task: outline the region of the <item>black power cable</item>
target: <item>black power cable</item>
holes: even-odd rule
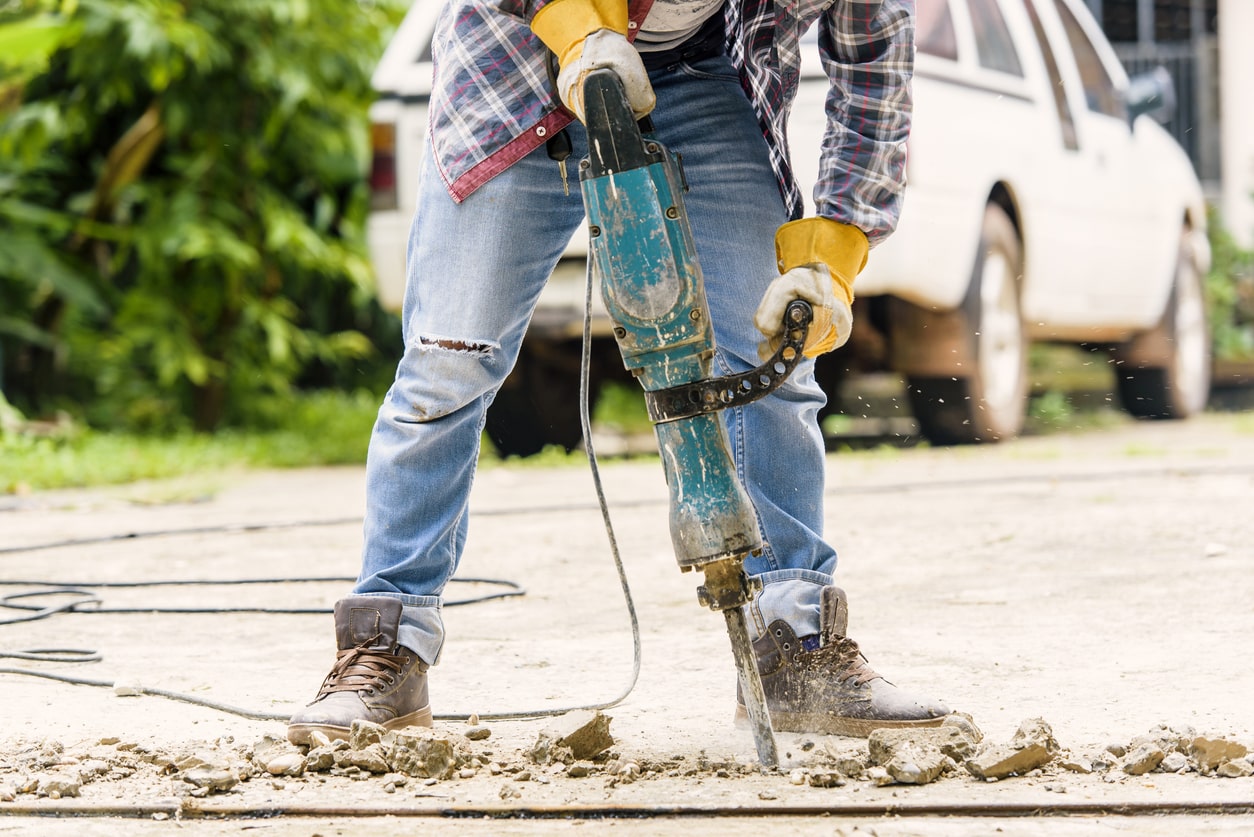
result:
[[[59,613],[130,614],[209,614],[218,613],[327,614],[334,611],[325,608],[171,607],[104,607],[92,589],[311,583],[325,582],[352,583],[356,578],[342,577],[211,579],[95,582],[0,579],[0,586],[39,588],[0,597],[0,609],[24,611],[22,615],[0,619],[0,626],[43,619]],[[586,274],[584,329],[580,383],[580,419],[585,447],[610,548],[630,622],[633,644],[632,673],[622,690],[612,699],[587,705],[511,712],[434,714],[435,720],[467,720],[473,715],[482,720],[508,720],[546,717],[578,710],[603,710],[620,704],[637,684],[641,666],[641,641],[638,618],[613,529],[592,440],[588,398],[591,343],[592,267],[590,259]],[[213,526],[135,532],[0,548],[1,555],[139,539],[197,534],[249,533],[268,530],[360,523],[358,517],[295,522]],[[180,701],[255,720],[287,721],[291,714],[261,712],[167,690],[145,687],[133,687],[136,692]],[[33,649],[25,651],[0,652],[0,657],[43,662],[99,662],[103,657],[87,649]],[[450,582],[504,586],[505,590],[444,602],[447,607],[525,595],[523,588],[510,580],[484,578],[452,578]],[[28,669],[0,667],[0,674],[29,676],[77,685],[118,689],[117,683]],[[31,600],[58,596],[69,597],[59,604],[19,604],[18,600]]]

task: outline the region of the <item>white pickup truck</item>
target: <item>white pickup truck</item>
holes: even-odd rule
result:
[[[1209,395],[1211,358],[1202,280],[1209,265],[1206,208],[1200,184],[1184,151],[1152,117],[1172,95],[1170,80],[1159,74],[1129,80],[1088,10],[1077,0],[917,0],[917,56],[906,197],[898,231],[874,251],[856,284],[855,331],[849,345],[819,360],[818,378],[832,396],[848,371],[886,370],[901,374],[921,433],[938,445],[1013,438],[1023,428],[1028,396],[1027,354],[1030,341],[1067,342],[1110,350],[1119,399],[1130,413],[1147,418],[1181,418],[1203,409]],[[383,302],[398,308],[403,293],[405,248],[431,84],[430,42],[440,2],[416,0],[373,75],[378,98],[371,110],[375,160],[368,239]],[[517,367],[490,411],[488,431],[502,452],[526,455],[550,444],[578,445],[578,369],[583,322],[586,243],[581,233],[572,242],[540,302]],[[795,168],[803,183],[814,182],[827,82],[813,43],[789,126]],[[624,373],[598,295],[594,293],[592,386]]]

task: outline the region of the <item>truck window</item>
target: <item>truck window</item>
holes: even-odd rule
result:
[[[916,48],[918,52],[956,61],[958,57],[955,33],[948,0],[918,0],[916,11]]]
[[[1069,150],[1075,150],[1079,148],[1074,116],[1070,104],[1067,99],[1057,60],[1044,29],[1033,0],[1024,0],[1026,9],[1045,64],[1056,107],[1064,147]]]
[[[1065,3],[1054,0],[1077,63],[1088,109],[1121,119],[1126,119],[1125,105],[1099,55],[1076,17]]]
[[[1023,77],[1023,70],[1015,46],[997,0],[969,0],[969,4],[976,41],[977,53],[980,65],[988,69]]]

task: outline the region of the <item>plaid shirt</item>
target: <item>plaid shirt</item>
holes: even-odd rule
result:
[[[789,160],[786,125],[800,76],[800,37],[817,21],[821,59],[831,82],[826,105],[828,118],[814,198],[818,214],[863,230],[873,246],[892,232],[897,223],[905,172],[905,145],[910,123],[910,82],[913,64],[914,0],[727,0],[728,53],[738,69],[769,146],[772,165],[792,218],[802,217],[804,203]],[[428,129],[438,165],[450,194],[459,202],[572,121],[549,84],[544,46],[530,29],[529,20],[548,0],[450,0],[442,10],[433,44],[435,74]],[[629,0],[630,33],[637,32],[654,0]]]

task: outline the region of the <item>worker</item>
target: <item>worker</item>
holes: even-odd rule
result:
[[[794,297],[808,300],[816,311],[801,364],[780,389],[758,402],[722,411],[736,467],[758,515],[764,548],[744,565],[764,586],[745,608],[772,723],[777,730],[864,736],[876,727],[937,726],[949,710],[939,702],[907,693],[875,673],[847,633],[847,601],[832,580],[838,557],[823,535],[825,446],[816,417],[825,397],[813,374],[813,357],[845,344],[852,326],[853,282],[872,248],[895,228],[902,196],[913,56],[913,0],[552,0],[447,0],[433,38],[434,83],[407,258],[403,355],[372,432],[366,471],[367,504],[361,572],[351,594],[335,604],[336,660],[312,703],[291,717],[287,737],[297,745],[344,737],[359,718],[391,728],[432,724],[427,677],[445,645],[440,596],[458,566],[467,535],[469,499],[487,408],[513,365],[541,290],[585,212],[547,149],[551,139],[566,130],[575,160],[586,156],[581,83],[594,68],[616,72],[638,117],[650,113],[656,139],[681,156],[689,191],[685,196],[717,343],[715,368],[722,376],[752,370],[781,338],[784,308]],[[813,218],[807,216],[790,161],[784,127],[799,78],[800,37],[813,25],[830,82]]]

